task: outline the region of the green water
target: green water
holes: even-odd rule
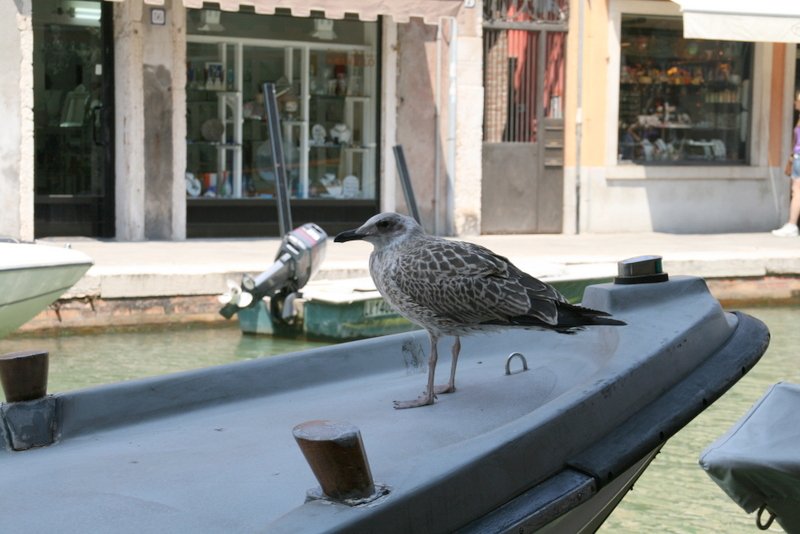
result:
[[[771,384],[780,381],[800,383],[800,326],[800,307],[787,308],[757,308],[741,310],[766,322],[772,336],[769,349],[755,367],[721,398],[671,439],[599,532],[604,534],[615,533],[708,533],[741,534],[760,532],[755,526],[755,514],[748,515],[728,498],[698,465],[698,457],[703,450],[740,418],[764,393]],[[783,532],[776,523],[768,531]]]
[[[103,384],[145,377],[263,357],[327,345],[326,343],[256,336],[242,335],[237,322],[233,321],[221,327],[181,326],[130,331],[126,330],[107,333],[69,334],[44,337],[12,337],[0,341],[0,354],[20,350],[43,349],[50,352],[48,392],[54,393]],[[0,399],[4,400],[1,390]]]
[[[794,308],[755,308],[743,311],[759,318],[767,324],[772,334],[771,346],[758,365],[723,397],[670,440],[630,493],[601,529],[600,533],[757,533],[752,515],[748,516],[723,494],[697,465],[699,453],[743,415],[771,384],[781,380],[800,383],[800,360],[797,350],[800,345],[800,307]],[[0,353],[37,348],[49,350],[51,354],[49,392],[59,392],[94,385],[262,357],[324,345],[320,343],[255,336],[243,336],[234,323],[217,328],[177,327],[145,331],[16,338],[0,340]],[[776,525],[770,531],[781,532]]]

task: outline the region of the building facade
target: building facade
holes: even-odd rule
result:
[[[331,0],[316,3],[320,11],[308,11],[303,2],[165,2],[78,0],[43,0],[2,5],[2,33],[10,51],[1,61],[9,74],[0,87],[0,101],[16,120],[0,141],[8,157],[0,175],[6,206],[0,219],[0,233],[22,238],[62,235],[88,235],[126,240],[278,235],[274,168],[265,119],[264,83],[275,85],[294,222],[315,221],[331,233],[355,225],[380,210],[403,209],[404,197],[397,184],[392,146],[402,144],[425,226],[438,233],[476,233],[480,198],[471,191],[480,178],[480,113],[457,116],[456,101],[481,102],[480,55],[480,18],[479,7],[465,9],[459,0],[436,0],[410,5],[404,2],[372,4]]]
[[[576,4],[584,10],[580,17],[572,10],[568,64],[566,130],[573,133],[565,138],[567,161],[565,171],[565,228],[585,232],[655,231],[692,233],[767,231],[785,222],[787,216],[789,183],[782,170],[790,150],[797,57],[797,44],[684,38],[681,9],[675,2],[654,0],[610,0]],[[582,18],[583,31],[578,31],[578,18]]]
[[[0,3],[0,62],[6,75],[0,81],[0,105],[9,119],[0,136],[0,234],[18,238],[79,235],[129,240],[278,235],[274,164],[265,122],[264,83],[271,82],[276,90],[294,223],[314,221],[331,233],[353,226],[379,211],[407,209],[391,148],[402,145],[424,226],[436,234],[619,232],[651,231],[692,232],[766,231],[784,221],[788,207],[788,181],[781,171],[790,148],[797,55],[796,44],[684,38],[680,5],[666,0],[527,0],[372,2],[319,0],[313,13],[301,1],[228,0],[217,3],[182,1],[21,0]]]

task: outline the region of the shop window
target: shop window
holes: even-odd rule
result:
[[[376,199],[377,48],[377,24],[352,20],[304,19],[202,10],[189,10],[187,45],[187,195],[214,198],[272,198],[276,192],[272,154],[265,121],[263,83],[272,81],[276,86],[284,152],[291,197],[307,199]]]
[[[618,153],[619,160],[648,165],[713,164],[747,164],[749,155],[753,44],[739,42],[683,39],[682,18],[635,15],[622,15],[621,28],[621,55]]]

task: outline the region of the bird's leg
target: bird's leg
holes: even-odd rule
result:
[[[428,379],[426,391],[416,399],[408,401],[394,401],[394,409],[404,409],[434,404],[434,378],[436,365],[438,357],[437,350],[438,336],[429,333],[431,347],[428,365]]]
[[[461,345],[459,336],[455,336],[455,341],[452,347],[451,358],[451,369],[450,378],[448,384],[436,386],[434,390],[435,394],[445,394],[455,392],[455,377],[458,357],[460,352]]]

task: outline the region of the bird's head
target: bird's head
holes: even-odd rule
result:
[[[422,228],[413,218],[395,213],[382,213],[372,217],[357,229],[341,232],[335,237],[334,242],[343,242],[355,240],[362,240],[372,243],[377,249],[400,242],[410,236],[422,233]]]

